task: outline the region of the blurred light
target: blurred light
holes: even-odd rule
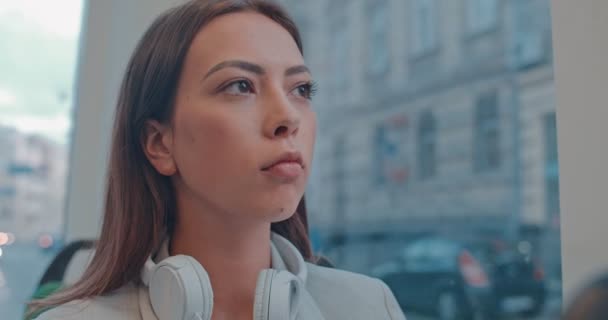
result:
[[[7,233],[1,232],[0,233],[0,246],[8,244],[9,240],[9,237]]]
[[[17,100],[16,96],[11,92],[5,89],[1,88],[0,89],[0,106],[11,106],[15,104]]]
[[[57,35],[63,38],[75,38],[78,34],[81,23],[80,18],[83,4],[81,0],[46,1],[32,0],[21,0],[19,1],[2,1],[2,6],[0,6],[0,14],[7,16],[13,15],[19,17],[24,20],[26,27],[35,26],[42,28],[43,32]]]
[[[487,276],[485,272],[479,263],[468,251],[463,251],[459,256],[459,266],[462,273],[464,277],[466,282],[470,285],[476,287],[486,287],[490,284]]]
[[[52,246],[53,244],[53,239],[50,235],[46,234],[43,235],[38,238],[38,243],[41,248],[46,249]]]
[[[544,270],[542,267],[538,266],[536,266],[534,270],[534,279],[538,281],[540,281],[544,279],[545,275]]]
[[[518,251],[523,254],[527,254],[531,253],[532,246],[531,245],[528,241],[520,241],[518,245]]]
[[[8,238],[8,242],[5,244],[9,245],[13,244],[15,242],[16,238],[14,234],[9,232],[10,233],[7,233]]]
[[[1,247],[0,248],[0,257],[2,257],[3,253],[3,251]]]

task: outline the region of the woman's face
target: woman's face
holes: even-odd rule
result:
[[[178,86],[175,108],[170,131],[170,151],[175,170],[173,174],[180,205],[234,215],[241,221],[248,218],[273,222],[284,220],[292,215],[304,192],[310,171],[316,128],[316,117],[311,104],[311,76],[293,38],[282,26],[260,14],[248,12],[225,15],[214,19],[200,31],[193,41],[186,58]]]

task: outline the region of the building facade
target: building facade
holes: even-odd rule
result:
[[[548,0],[461,0],[451,1],[429,0],[332,0],[286,1],[285,2],[301,29],[306,59],[320,88],[314,103],[319,117],[319,132],[312,176],[307,196],[314,231],[328,248],[355,238],[381,238],[387,234],[401,234],[431,231],[498,234],[508,237],[520,237],[525,233],[537,247],[546,230],[559,230],[557,163],[554,135],[555,122],[549,6]],[[366,266],[383,257],[362,257],[361,252],[374,252],[374,245],[364,241],[356,245],[360,247],[350,259],[348,253],[335,253],[334,258],[358,271],[366,271]]]
[[[65,198],[67,165],[67,153],[64,146],[56,143],[42,136],[25,134],[11,128],[2,127],[0,131],[5,132],[0,143],[0,208],[0,231],[13,233],[20,236],[15,241],[24,242],[36,241],[40,235],[46,234],[58,235],[62,230]]]

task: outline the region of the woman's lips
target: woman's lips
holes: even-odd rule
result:
[[[295,180],[304,173],[304,168],[303,159],[301,153],[297,151],[286,151],[276,158],[270,162],[270,164],[263,167],[262,170],[264,173],[282,182],[291,182]]]
[[[269,175],[282,180],[294,180],[299,177],[303,173],[303,169],[302,165],[298,162],[290,161],[283,161],[285,162],[280,162],[267,168],[262,171]]]

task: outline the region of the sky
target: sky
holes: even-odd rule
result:
[[[82,6],[83,0],[0,0],[0,124],[15,127],[21,132],[40,134],[60,143],[67,143],[71,126],[75,71],[77,63],[78,43],[80,31]]]

